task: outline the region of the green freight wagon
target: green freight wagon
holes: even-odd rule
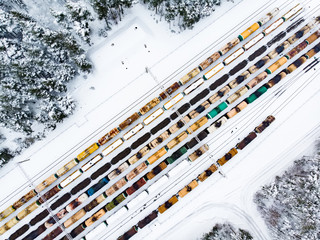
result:
[[[112,210],[114,208],[120,203],[126,199],[126,195],[127,194],[123,193],[119,195],[110,202],[107,205],[106,203],[105,209],[108,211]]]
[[[186,153],[188,149],[184,146],[182,147],[171,155],[171,156],[166,159],[169,164],[171,164],[177,160],[179,158]]]
[[[227,103],[226,102],[222,102],[222,103],[217,106],[217,107],[210,111],[207,115],[208,118],[211,119],[218,115],[219,113],[228,107]]]
[[[249,104],[253,102],[257,99],[267,91],[267,88],[264,86],[261,87],[253,93],[247,98],[246,97],[246,102]]]

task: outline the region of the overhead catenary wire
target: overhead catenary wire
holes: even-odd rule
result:
[[[269,5],[263,6],[263,10],[261,10],[261,12],[257,11],[256,14],[257,15],[260,13],[268,7],[272,2],[267,3],[269,4]],[[251,19],[247,19],[247,20],[246,24],[249,20]],[[284,5],[283,3],[281,6],[280,4],[280,7]],[[256,16],[252,16],[251,18],[255,17]],[[33,179],[34,182],[36,179]],[[273,2],[275,2],[274,0]]]
[[[293,95],[295,94],[294,92]],[[297,77],[296,79],[298,79]],[[292,84],[291,83],[291,85],[292,85]]]
[[[188,175],[191,173],[185,172],[181,177],[180,175],[180,180],[181,178],[184,179],[183,176],[184,175]],[[168,190],[169,192],[168,188],[168,186],[165,191],[167,192]],[[297,76],[296,79],[299,79],[299,76]],[[296,96],[296,94],[292,94],[295,96]],[[226,145],[229,143],[225,143],[227,144],[223,144]],[[261,106],[258,107],[261,108]],[[228,142],[230,143],[232,141]],[[266,99],[265,101],[267,101]],[[251,111],[253,111],[252,109]],[[176,183],[175,185],[177,185]]]

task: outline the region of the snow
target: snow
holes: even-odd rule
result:
[[[166,87],[176,81],[225,42],[244,30],[256,20],[278,5],[280,12],[269,24],[277,19],[299,1],[262,1],[244,0],[233,3],[223,3],[212,16],[199,22],[192,31],[188,30],[178,34],[172,34],[164,22],[157,24],[149,18],[150,12],[136,4],[125,18],[106,40],[95,44],[88,54],[94,65],[93,73],[85,77],[81,76],[72,86],[72,93],[81,108],[63,123],[44,140],[36,143],[28,149],[12,163],[0,170],[1,182],[0,210],[4,209],[23,194],[31,189],[27,177],[37,184],[74,157],[92,143],[137,110],[141,106],[162,91],[157,81]],[[287,77],[253,104],[231,119],[222,128],[205,138],[211,150],[203,157],[184,166],[179,178],[170,176],[168,182],[158,191],[151,194],[145,200],[146,205],[142,208],[130,209],[124,214],[125,221],[117,221],[110,225],[100,236],[109,239],[115,239],[164,202],[224,154],[265,119],[267,115],[274,113],[276,118],[274,123],[220,170],[226,177],[215,173],[172,207],[137,234],[133,239],[195,239],[208,231],[215,223],[227,220],[239,227],[246,229],[257,239],[270,239],[267,229],[252,200],[253,194],[263,185],[290,165],[297,156],[308,153],[313,142],[319,136],[320,100],[319,69],[317,64],[316,69],[304,74],[300,74],[301,69]],[[210,80],[193,92],[184,100],[168,111],[154,122],[159,122],[210,84]],[[266,37],[264,44],[290,24],[284,23],[280,29]],[[306,6],[305,14],[315,9],[316,1],[310,1]],[[157,123],[152,123],[128,141],[133,141]],[[172,166],[146,184],[146,188],[170,170]],[[257,47],[253,47],[236,62],[246,59]],[[216,76],[221,76],[235,66],[234,62]],[[102,161],[87,172],[90,174],[106,162]],[[275,95],[278,90],[283,87],[284,93]],[[25,159],[31,159],[19,165],[14,164]],[[84,174],[77,180],[79,182],[89,175]],[[216,104],[231,95],[232,91]],[[109,160],[118,152],[111,153]],[[149,172],[156,164],[147,168]],[[134,196],[140,194],[142,190],[136,192]],[[129,145],[126,140],[123,148]],[[177,160],[174,166],[182,162]],[[149,67],[149,74],[144,70]],[[100,191],[92,197],[99,196]],[[90,226],[85,233],[94,227]],[[132,171],[132,166],[126,171]],[[238,105],[236,101],[232,106]],[[69,189],[75,184],[70,184]],[[124,205],[120,204],[117,209]]]

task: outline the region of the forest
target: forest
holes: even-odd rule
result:
[[[246,230],[239,228],[234,227],[231,223],[226,222],[221,224],[219,223],[215,224],[212,228],[211,231],[203,235],[200,240],[227,240],[225,239],[232,240],[252,240],[253,238],[251,234]]]
[[[92,71],[93,66],[87,56],[88,49],[94,45],[96,39],[108,37],[108,32],[124,18],[129,8],[136,4],[142,4],[156,15],[168,22],[169,26],[174,25],[181,30],[193,27],[200,19],[209,15],[214,11],[214,5],[220,5],[220,0],[143,0],[139,1],[129,0],[24,0],[0,0],[0,136],[0,143],[5,142],[7,137],[5,129],[21,134],[14,141],[17,147],[11,148],[6,146],[0,147],[0,167],[36,141],[42,139],[60,123],[76,110],[77,104],[69,92],[68,85],[77,76],[84,76]]]
[[[310,156],[305,156],[300,159],[294,161],[293,165],[280,176],[276,176],[272,182],[262,187],[255,195],[254,200],[262,217],[264,218],[273,239],[292,240],[301,240],[320,239],[320,179],[320,145],[318,142],[316,152]]]

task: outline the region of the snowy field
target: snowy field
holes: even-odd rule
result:
[[[242,0],[224,4],[211,16],[197,24],[195,28],[178,34],[172,34],[164,22],[156,24],[150,16],[150,12],[139,5],[134,6],[126,17],[106,40],[97,44],[89,51],[90,57],[94,64],[94,73],[85,78],[81,77],[72,86],[72,95],[77,99],[80,109],[53,132],[45,140],[35,144],[0,171],[1,179],[0,211],[32,188],[31,182],[36,185],[112,128],[117,125],[157,94],[177,80],[204,59],[218,49],[227,41],[233,38],[262,16],[275,7],[280,7],[280,12],[269,24],[300,2],[306,8],[301,15],[306,17],[305,25],[314,15],[320,15],[319,7],[316,0],[304,2],[295,0],[291,1]],[[164,202],[224,154],[258,125],[271,113],[277,119],[246,148],[221,169],[225,177],[216,173],[150,224],[139,232],[132,239],[179,239],[187,240],[196,239],[209,230],[215,223],[227,220],[239,227],[246,229],[257,239],[270,239],[267,229],[252,200],[254,193],[290,165],[297,156],[310,153],[313,141],[320,135],[320,96],[319,65],[305,75],[300,69],[290,75],[242,112],[227,122],[225,126],[204,140],[210,145],[210,153],[195,162],[189,164],[174,177],[170,177],[168,184],[146,199],[135,209],[131,210],[124,216],[125,220],[109,226],[106,232],[100,234],[101,239],[115,239]],[[226,67],[217,77],[221,76],[289,25],[291,21],[282,26],[255,47],[243,55],[235,62]],[[211,79],[194,93],[156,121],[159,122],[203,89],[211,84]],[[164,172],[161,172],[161,176],[182,161],[180,160]],[[89,175],[104,163],[100,163],[90,170]],[[143,135],[141,131],[129,143]],[[105,221],[109,215],[107,214],[97,222]],[[94,226],[90,226],[81,236],[90,231]],[[145,128],[146,132],[157,124]],[[148,180],[147,187],[154,182]],[[26,159],[30,161],[17,164]],[[82,176],[78,183],[87,176]],[[149,166],[149,171],[155,166]],[[220,102],[229,97],[225,96]],[[144,71],[147,66],[149,72]],[[239,100],[232,107],[243,100]],[[231,109],[230,105],[225,112]],[[113,153],[110,159],[117,154]],[[101,191],[93,196],[100,195]],[[55,201],[56,197],[48,202]]]

